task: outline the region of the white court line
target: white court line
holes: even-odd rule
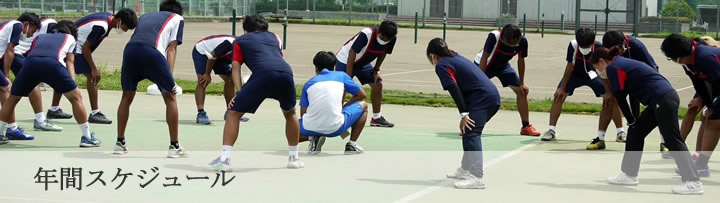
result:
[[[403,203],[412,201],[428,194],[437,190],[448,186],[456,180],[446,180],[429,187],[409,195],[398,200],[394,201],[394,203]],[[532,147],[539,145],[542,141],[536,141],[526,145],[510,152],[492,160],[484,164],[484,168],[488,168],[515,155]]]
[[[92,202],[80,201],[70,201],[62,200],[46,199],[28,198],[10,197],[8,197],[0,196],[0,199],[15,200],[23,200],[31,202],[40,202],[38,201],[47,202],[56,202],[73,203],[90,203]]]
[[[434,69],[425,69],[423,70],[408,71],[402,72],[392,73],[386,74],[382,74],[382,76],[387,76],[398,75],[412,73],[423,72],[434,71]]]
[[[692,86],[686,86],[688,87],[681,88],[676,90],[676,92],[678,92],[694,87]]]

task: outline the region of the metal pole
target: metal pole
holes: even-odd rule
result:
[[[527,18],[525,12],[523,15],[523,36],[527,35],[526,34],[526,24],[527,20],[526,22]]]
[[[145,0],[141,0],[141,12],[140,13],[141,15],[144,14],[144,10],[145,6],[144,7],[145,3]]]
[[[446,35],[447,19],[447,14],[448,13],[444,12],[443,21],[443,40],[446,40]]]
[[[544,23],[545,25],[544,18],[544,13],[542,14],[541,29],[541,38],[544,38]]]
[[[22,1],[20,0],[18,0],[18,13],[19,15],[22,14]]]
[[[65,0],[62,0],[62,12],[64,15],[65,11],[65,7],[66,9],[65,4]]]
[[[83,0],[82,3],[82,13],[86,13],[86,9],[85,0]]]
[[[576,30],[580,28],[580,18],[581,10],[580,12],[581,6],[581,2],[580,0],[576,0],[575,9],[575,28]],[[597,15],[595,15],[595,20],[597,24]],[[595,30],[597,33],[597,29],[595,26]]]
[[[537,0],[537,19],[539,22],[540,18],[540,7],[541,3],[540,0]],[[540,30],[540,26],[539,24],[535,25],[537,26],[537,30],[535,31],[539,32]],[[578,1],[580,0],[576,0]]]
[[[371,5],[371,13],[375,13],[374,8],[375,3],[371,0],[369,0],[369,1]]]
[[[563,30],[564,30],[564,11],[561,11],[561,22],[560,29]]]
[[[639,37],[639,28],[638,30],[639,23],[639,19],[641,11],[640,5],[641,1],[639,0],[635,0],[633,6],[633,36],[637,37],[638,35]]]
[[[658,15],[659,19],[659,32],[662,32],[663,31],[663,27],[662,29],[664,23],[663,20],[662,15]]]
[[[418,34],[418,12],[415,12],[415,22],[414,26],[415,32],[414,39],[414,43],[417,44]]]
[[[287,16],[288,14],[288,10],[286,7],[283,25],[283,47],[282,45],[283,50],[285,50],[287,45],[287,34],[288,20]],[[289,6],[289,3],[288,4]]]
[[[103,12],[106,12],[108,10],[107,7],[107,1],[109,0],[104,0],[103,3]]]
[[[386,9],[386,16],[390,15],[389,14],[389,0],[387,0],[385,1]]]
[[[310,0],[306,0],[306,11],[309,11]]]
[[[313,13],[312,20],[313,18],[313,23],[315,23],[316,19],[316,2],[317,1],[313,0]]]
[[[189,0],[189,11],[187,15],[191,15],[193,14],[192,9],[193,11],[193,4],[192,0]]]
[[[676,12],[676,24],[677,32],[681,32],[681,30],[679,22],[679,8]]]
[[[464,25],[464,10],[463,8],[464,4],[464,0],[461,0],[460,3],[461,3],[460,10],[460,29],[463,29]]]
[[[349,24],[352,25],[352,4],[353,6],[352,0],[349,0],[349,17],[348,15],[349,20]]]
[[[423,4],[422,17],[422,26],[424,29],[426,22],[426,18],[425,14],[426,8],[426,1],[428,0],[423,0]]]
[[[40,11],[41,15],[44,11],[44,0],[41,0],[41,13]]]
[[[594,26],[594,30],[597,34],[597,13],[595,16]]]
[[[233,9],[232,16],[232,35],[235,36],[236,36],[236,17],[237,17],[236,13],[236,9]]]

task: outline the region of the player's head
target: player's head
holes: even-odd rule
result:
[[[52,31],[52,32],[59,33],[69,34],[76,38],[77,38],[77,29],[73,22],[66,20],[61,20],[55,25]]]
[[[38,15],[34,13],[31,13],[27,12],[22,14],[17,18],[17,21],[21,22],[23,24],[23,28],[22,33],[24,34],[20,37],[32,37],[33,35],[37,30],[40,26],[40,19]]]
[[[591,48],[591,47],[595,42],[596,34],[592,29],[584,27],[579,29],[575,32],[575,38],[577,42],[579,47],[584,48]]]
[[[382,45],[384,45],[388,43],[397,36],[397,24],[393,21],[388,20],[384,20],[380,25],[378,29],[379,33],[378,37],[379,41],[378,42]]]
[[[621,55],[624,54],[625,50],[628,48],[627,45],[626,37],[622,31],[616,30],[612,30],[605,33],[602,40],[603,47],[609,48],[618,47],[622,48],[620,53]]]
[[[316,71],[316,73],[320,73],[323,69],[326,69],[330,71],[334,71],[335,70],[336,58],[335,54],[329,51],[321,51],[317,53],[313,59],[313,63],[315,67]]]
[[[116,30],[117,28],[116,32],[120,33],[125,32],[136,27],[138,20],[135,12],[129,9],[125,8],[118,10],[114,16],[113,22],[114,24],[110,26],[113,26]]]
[[[178,14],[178,15],[182,15],[183,13],[183,8],[181,4],[181,3],[176,0],[166,0],[162,2],[159,7],[159,11],[166,11]]]
[[[507,24],[502,28],[500,38],[503,44],[507,45],[505,46],[515,47],[519,46],[522,36],[521,30],[515,25],[511,24]]]
[[[596,48],[591,58],[591,62],[594,68],[598,74],[602,79],[607,79],[607,75],[606,71],[607,67],[612,61],[616,56],[620,55],[621,47],[614,47],[609,49],[604,47],[601,47],[597,49]]]
[[[431,40],[430,41],[426,51],[426,55],[431,64],[435,65],[444,57],[453,57],[457,55],[454,52],[449,49],[447,44],[443,39],[439,38],[435,38]]]
[[[690,57],[692,55],[693,47],[692,40],[680,34],[673,33],[663,40],[661,47],[662,52],[664,53],[668,60],[670,60],[680,64],[688,64],[691,62]]]
[[[244,31],[248,33],[253,32],[268,31],[269,27],[269,25],[267,21],[263,16],[256,14],[254,15],[248,15],[244,17],[243,26]]]
[[[709,36],[704,36],[699,38],[703,43],[705,45],[712,46],[717,48],[720,47],[720,44],[713,38]]]

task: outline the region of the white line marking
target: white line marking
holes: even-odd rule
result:
[[[33,202],[43,201],[44,202],[56,202],[75,203],[89,203],[91,202],[81,201],[72,201],[62,200],[44,199],[29,198],[11,197],[6,197],[0,196],[0,199],[15,200],[23,200]]]
[[[688,89],[694,87],[692,86],[689,86],[675,90],[678,92]]]
[[[398,75],[412,73],[423,72],[434,71],[434,69],[426,69],[424,70],[420,70],[410,71],[400,72],[385,74],[381,74],[381,76],[387,76]]]
[[[417,199],[437,190],[448,186],[454,182],[454,180],[446,180],[429,187],[395,201],[395,203],[402,203],[409,202],[413,200]],[[539,145],[542,141],[537,141],[514,150],[501,156],[494,159],[484,164],[484,168],[488,168],[515,155],[532,147]]]

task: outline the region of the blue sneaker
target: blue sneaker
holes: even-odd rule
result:
[[[208,125],[211,124],[211,121],[207,115],[207,112],[203,111],[199,111],[196,117],[196,123],[204,125]]]
[[[9,142],[7,137],[4,135],[0,135],[0,145],[3,144],[7,144]]]
[[[87,138],[83,136],[81,136],[81,140],[80,147],[98,147],[101,145],[101,141],[94,136],[96,134],[92,133],[91,132],[90,138]]]
[[[250,119],[248,117],[244,116],[243,115],[240,119],[240,122],[248,122]],[[224,120],[227,120],[227,111],[226,111],[224,116]]]
[[[711,176],[711,173],[709,167],[705,169],[698,169],[697,171],[699,176],[697,177],[702,178],[707,178]],[[680,175],[679,169],[677,167],[675,170],[676,174]]]
[[[12,140],[33,140],[34,138],[34,136],[26,133],[19,127],[14,130],[8,128],[6,132],[7,138],[7,139]]]

